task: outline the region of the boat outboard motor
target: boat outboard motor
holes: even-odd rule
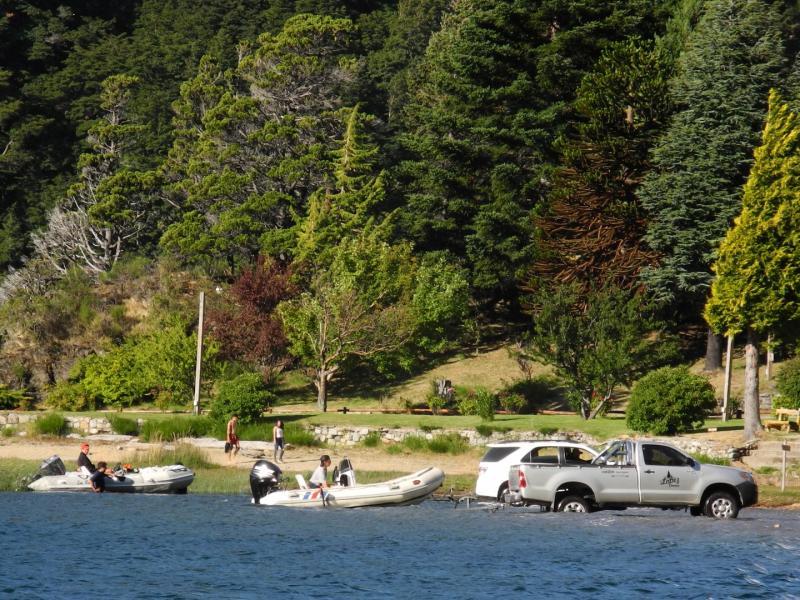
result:
[[[352,486],[356,484],[355,472],[349,459],[348,458],[344,458],[335,470],[333,478],[334,482],[342,486]]]
[[[261,498],[278,489],[281,480],[282,472],[280,468],[272,462],[263,459],[256,462],[253,467],[250,474],[250,484],[253,496],[254,503],[259,505]]]
[[[49,476],[53,475],[60,476],[66,474],[66,468],[61,458],[57,455],[53,455],[42,462],[39,468],[39,476]]]

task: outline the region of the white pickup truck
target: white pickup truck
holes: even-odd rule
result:
[[[651,506],[667,508],[688,508],[693,516],[705,515],[716,518],[736,518],[740,508],[756,504],[758,491],[751,473],[737,468],[700,463],[677,448],[662,442],[638,440],[619,440],[613,442],[592,462],[562,461],[556,464],[523,464],[510,466],[508,500],[513,503],[543,506],[557,511],[588,512],[592,510],[638,506]]]

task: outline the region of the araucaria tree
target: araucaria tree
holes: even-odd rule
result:
[[[800,318],[800,118],[773,90],[769,99],[769,108],[762,144],[755,152],[755,163],[744,188],[742,211],[720,246],[718,259],[713,267],[716,277],[712,285],[711,296],[705,308],[705,317],[714,331],[727,334],[746,332],[747,337],[744,398],[745,435],[749,440],[762,429],[759,414],[758,346],[760,334],[779,330]]]
[[[602,55],[593,71],[584,78],[579,89],[576,105],[581,120],[577,127],[577,136],[563,144],[563,165],[556,173],[554,190],[549,205],[536,220],[540,235],[540,254],[533,267],[534,286],[541,282],[578,282],[587,289],[607,284],[628,288],[637,286],[639,272],[655,258],[642,242],[647,222],[635,192],[647,167],[647,152],[668,110],[666,67],[659,53],[651,49],[640,40],[631,39],[610,45]]]

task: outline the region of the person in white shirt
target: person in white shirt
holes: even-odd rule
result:
[[[329,487],[327,481],[327,468],[332,464],[329,455],[322,455],[320,458],[320,464],[313,473],[309,481],[309,487],[314,488],[322,488]]]
[[[277,461],[282,462],[284,451],[284,426],[282,420],[277,420],[273,429],[274,459]]]

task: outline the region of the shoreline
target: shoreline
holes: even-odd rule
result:
[[[409,473],[432,465],[440,468],[446,473],[445,483],[435,496],[469,496],[473,494],[481,452],[471,451],[457,455],[418,452],[398,454],[390,454],[382,449],[350,446],[325,448],[295,447],[287,450],[283,462],[278,464],[290,478],[296,473],[309,474],[317,465],[320,454],[329,454],[335,464],[344,457],[350,458],[357,471],[377,481],[387,474]],[[231,495],[249,494],[249,481],[247,473],[257,459],[272,460],[271,444],[264,442],[243,442],[239,455],[232,459],[224,453],[224,442],[217,440],[193,440],[191,447],[200,451],[208,466],[194,468],[198,475],[189,493],[217,493]],[[55,454],[61,456],[69,469],[79,452],[80,439],[38,439],[0,438],[0,470],[6,477],[0,477],[0,491],[15,491],[15,482],[25,475],[20,469],[35,470],[41,461]],[[130,462],[143,466],[148,454],[174,448],[181,444],[159,443],[141,443],[134,438],[111,440],[90,439],[91,448],[90,455],[95,461],[104,460],[109,463]],[[780,492],[780,485],[773,485],[774,477],[756,475],[760,501],[753,507],[796,511],[800,510],[800,486],[788,486],[785,492]]]

